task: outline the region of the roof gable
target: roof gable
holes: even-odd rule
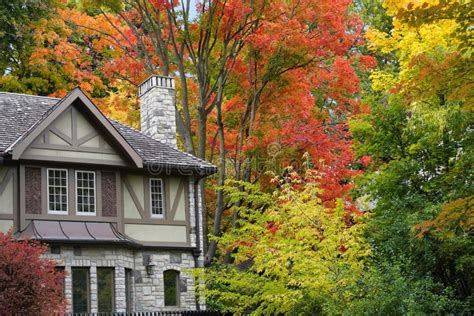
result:
[[[11,146],[12,154],[12,158],[16,160],[20,159],[28,148],[36,141],[36,144],[41,143],[41,135],[46,132],[54,140],[52,145],[50,139],[47,145],[67,146],[99,147],[106,153],[108,151],[112,152],[114,147],[118,149],[134,166],[139,168],[143,167],[143,161],[141,157],[117,130],[111,123],[79,88],[76,88],[53,107],[35,124],[20,138]],[[78,120],[84,120],[82,115],[71,121],[72,128],[68,130],[67,125],[62,118],[70,109],[73,116],[75,112],[74,107],[79,108],[88,118],[92,124],[88,123],[87,119],[81,125],[95,125],[107,135],[109,140],[113,145],[106,146],[107,142],[101,144],[101,138],[95,139],[93,137],[100,136],[94,129],[78,128],[77,124]],[[51,128],[53,121],[57,123]],[[96,146],[95,141],[99,142]]]
[[[67,109],[43,131],[35,139],[20,156],[21,159],[31,160],[54,161],[60,161],[91,164],[103,164],[119,166],[127,166],[131,163],[118,151],[104,132],[92,124],[90,119],[81,110],[82,106],[76,104],[76,102]]]

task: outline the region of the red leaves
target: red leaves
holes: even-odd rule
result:
[[[56,263],[54,261],[40,258],[45,252],[48,247],[32,241],[15,241],[10,233],[4,234],[0,232],[0,315],[24,314],[25,315],[50,315],[64,310],[63,283],[64,273],[55,270]]]
[[[278,230],[279,229],[278,224],[271,222],[272,223],[267,223],[266,228],[267,226],[268,231],[273,235],[275,235]]]
[[[371,160],[371,157],[366,155],[365,155],[360,158],[360,160],[361,164],[365,167],[366,167],[370,164]]]

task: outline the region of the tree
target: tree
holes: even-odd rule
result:
[[[354,286],[365,269],[365,264],[371,252],[368,244],[363,241],[362,234],[364,227],[361,216],[352,217],[348,222],[341,199],[333,209],[324,207],[320,198],[319,184],[322,179],[315,170],[307,170],[302,177],[290,169],[286,177],[275,178],[276,191],[267,193],[261,191],[258,185],[242,182],[237,185],[229,181],[224,189],[233,206],[232,211],[240,213],[236,225],[218,238],[220,247],[232,249],[233,265],[216,265],[204,272],[207,283],[204,291],[210,308],[238,314],[248,313],[263,314],[327,314],[340,313],[346,309],[354,297],[348,290]]]
[[[65,303],[63,292],[64,282],[63,284],[64,273],[55,269],[57,263],[51,260],[40,257],[47,251],[47,246],[38,243],[33,241],[19,241],[15,240],[11,233],[4,234],[0,232],[0,314],[5,315],[15,315],[19,314],[38,315],[49,315],[64,311]]]
[[[27,1],[14,0],[10,1],[2,1],[0,4],[0,48],[2,52],[0,59],[0,72],[2,75],[6,72],[10,72],[17,67],[21,67],[26,72],[25,57],[30,54],[33,43],[32,29],[36,23],[43,19],[47,19],[53,14],[56,3],[57,4],[55,0],[40,1]]]
[[[428,278],[420,278],[415,271],[403,272],[398,258],[381,258],[370,239],[365,237],[375,228],[371,225],[370,214],[346,213],[342,198],[332,207],[327,207],[319,197],[321,193],[320,185],[325,179],[315,169],[308,169],[300,175],[288,168],[286,176],[273,178],[273,187],[263,190],[259,185],[243,182],[237,185],[229,181],[224,189],[232,207],[231,211],[239,214],[236,225],[226,231],[219,239],[220,254],[231,252],[231,260],[226,264],[214,264],[209,268],[197,273],[201,280],[206,280],[197,290],[206,300],[207,308],[236,314],[351,315],[445,314],[463,310],[466,305],[457,300],[450,289],[439,290],[437,283]],[[312,165],[307,160],[305,167]]]
[[[324,153],[315,157],[315,161],[329,171],[331,165],[338,161],[337,172],[330,177],[334,188],[349,177],[348,166],[351,162],[347,129],[342,122],[331,122],[337,115],[339,120],[357,108],[357,102],[352,99],[358,92],[358,82],[353,68],[365,63],[359,54],[352,54],[353,47],[360,44],[362,28],[359,19],[349,11],[349,3],[345,1],[235,1],[201,1],[197,7],[198,16],[190,17],[191,1],[111,1],[82,1],[83,11],[71,10],[64,18],[97,39],[121,54],[112,54],[110,60],[101,66],[111,85],[118,79],[137,84],[150,74],[170,75],[175,73],[178,77],[177,127],[185,150],[202,158],[208,158],[219,166],[216,186],[221,187],[228,176],[249,181],[252,176],[258,178],[262,173],[255,170],[256,152],[263,152],[268,144],[277,143],[292,149],[296,158],[306,151],[320,153],[313,149],[317,138],[324,137]],[[212,235],[221,235],[223,216],[228,206],[224,204],[224,193],[218,188],[212,212]],[[322,114],[317,117],[313,114],[316,100],[310,89],[317,91]],[[207,255],[208,264],[217,250],[215,242],[211,242]],[[319,128],[309,137],[302,137],[313,125]],[[262,138],[264,131],[271,131],[274,137]],[[283,134],[296,132],[290,140]],[[289,108],[294,108],[295,116],[290,115]],[[271,118],[276,113],[281,113],[280,118]],[[335,190],[332,201],[340,192]]]
[[[356,195],[368,201],[368,209],[372,214],[368,237],[376,250],[373,255],[381,262],[387,262],[399,266],[401,275],[409,282],[421,282],[432,283],[430,291],[435,294],[453,290],[457,299],[472,304],[472,265],[474,254],[473,226],[466,219],[472,216],[471,201],[473,192],[472,163],[473,152],[472,123],[472,65],[469,61],[470,51],[462,49],[467,44],[458,33],[460,26],[458,19],[443,15],[426,19],[421,18],[420,12],[431,7],[428,3],[415,12],[418,5],[412,1],[384,1],[387,12],[393,19],[393,29],[369,29],[367,35],[370,49],[379,56],[391,56],[371,74],[372,92],[364,97],[369,109],[350,123],[358,156],[371,156],[372,163],[365,175],[360,178]],[[453,2],[439,1],[439,6],[448,11]],[[452,305],[452,312],[460,312],[459,305]]]
[[[3,14],[1,18],[7,21],[1,26],[6,28],[0,30],[0,34],[3,34],[0,44],[3,48],[2,60],[0,62],[0,70],[3,74],[0,78],[0,90],[42,95],[63,96],[75,86],[79,86],[94,97],[103,96],[105,87],[99,74],[97,65],[100,61],[100,57],[93,49],[93,38],[85,36],[66,23],[61,17],[65,5],[59,1],[10,1],[0,4],[0,10]]]

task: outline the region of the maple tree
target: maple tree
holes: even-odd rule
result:
[[[353,60],[345,57],[353,45],[357,44],[361,30],[359,21],[348,13],[347,3],[331,4],[319,1],[297,1],[271,6],[265,15],[273,18],[262,19],[254,33],[249,36],[242,53],[235,63],[230,75],[222,117],[211,114],[210,134],[208,140],[212,158],[216,152],[224,156],[231,164],[227,174],[237,180],[256,181],[268,170],[283,165],[292,158],[296,160],[306,151],[311,153],[317,165],[326,171],[328,177],[333,179],[333,188],[340,188],[338,181],[352,173],[348,168],[351,158],[349,143],[345,139],[344,123],[336,124],[336,114],[332,118],[328,113],[335,109],[340,116],[357,110],[357,103],[351,101],[348,95],[357,93],[358,87],[353,64],[363,56],[353,56]],[[216,219],[213,231],[214,235],[220,235],[220,223]],[[326,198],[333,201],[342,191],[333,191],[334,195]],[[219,135],[219,125],[223,128],[225,138]],[[328,187],[332,184],[328,180],[324,185]]]
[[[332,202],[351,185],[339,185],[355,173],[348,168],[352,161],[352,154],[343,117],[359,110],[354,97],[358,91],[358,81],[354,69],[371,67],[371,59],[359,54],[352,54],[351,49],[361,41],[362,25],[355,15],[349,12],[349,2],[319,1],[272,1],[204,1],[198,4],[198,17],[190,17],[190,2],[104,1],[83,1],[84,13],[76,10],[65,11],[64,18],[82,30],[97,38],[97,42],[122,53],[113,56],[101,66],[111,86],[125,78],[136,85],[148,75],[157,73],[163,75],[178,74],[177,127],[184,147],[187,151],[216,162],[220,170],[215,184],[222,187],[227,177],[245,180],[261,177],[262,172],[256,172],[255,161],[265,158],[255,153],[264,152],[269,144],[291,148],[296,158],[306,151],[310,151],[321,168],[326,170],[332,194],[325,199]],[[212,234],[220,235],[225,208],[224,193],[218,188],[213,209]],[[215,242],[211,242],[207,258],[211,260],[217,248]],[[319,141],[319,150],[312,150]],[[229,158],[233,165],[228,166]]]
[[[233,249],[232,257],[234,265],[215,266],[203,273],[207,281],[203,290],[210,308],[217,308],[231,313],[278,314],[288,314],[339,313],[347,308],[351,300],[349,290],[357,281],[364,272],[365,265],[371,251],[368,243],[364,242],[362,236],[364,226],[361,222],[361,218],[352,218],[357,224],[347,225],[342,199],[338,201],[333,209],[324,208],[319,197],[320,191],[321,176],[316,170],[308,169],[301,176],[289,169],[286,176],[274,178],[273,182],[277,189],[272,192],[262,192],[258,185],[246,182],[234,183],[229,180],[224,189],[226,196],[233,205],[232,211],[239,213],[238,224],[218,238],[220,247]]]
[[[57,313],[64,312],[65,302],[63,292],[63,286],[64,273],[55,269],[57,262],[40,257],[47,251],[47,246],[33,241],[21,241],[15,240],[11,233],[4,233],[0,232],[0,314],[5,315],[51,315]]]
[[[63,96],[75,86],[79,86],[85,91],[96,96],[100,94],[105,88],[94,64],[95,57],[91,56],[91,52],[85,53],[88,49],[89,39],[66,23],[57,13],[64,9],[64,4],[58,1],[50,1],[38,3],[28,1],[31,13],[19,4],[17,10],[25,13],[18,14],[9,7],[14,7],[15,2],[3,5],[7,8],[0,8],[11,20],[13,16],[21,17],[29,22],[23,21],[21,27],[17,25],[5,24],[8,29],[0,31],[7,35],[0,43],[9,47],[3,50],[9,53],[4,55],[5,59],[2,63],[1,69],[3,75],[0,79],[0,87],[5,91],[11,91],[44,95]],[[16,47],[15,42],[21,43],[24,47]],[[12,29],[18,29],[21,35],[16,34]],[[16,41],[10,40],[11,36],[17,37]]]

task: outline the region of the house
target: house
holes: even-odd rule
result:
[[[216,172],[216,166],[177,149],[174,98],[174,80],[168,77],[152,76],[139,86],[141,131],[137,130],[105,117],[80,89],[76,88],[62,99],[0,92],[0,230],[5,232],[12,228],[18,239],[36,239],[49,245],[47,256],[58,261],[58,268],[66,271],[64,289],[69,312],[124,312],[186,309],[191,310],[203,308],[194,295],[192,268],[201,267],[203,262],[203,209],[199,194],[200,182],[203,178]]]

